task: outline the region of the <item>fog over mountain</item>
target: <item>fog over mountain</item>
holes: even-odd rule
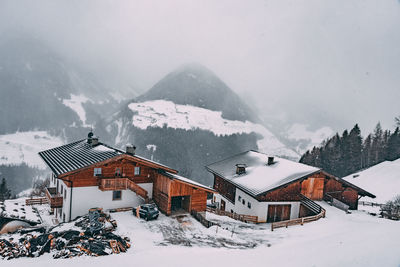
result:
[[[181,66],[167,75],[146,92],[132,101],[123,106],[117,114],[101,122],[100,125],[106,126],[107,133],[101,133],[109,138],[109,142],[121,147],[128,143],[134,143],[139,153],[181,171],[181,174],[211,186],[213,181],[211,175],[205,170],[204,166],[210,163],[250,149],[255,149],[267,153],[297,159],[298,155],[295,151],[286,146],[271,132],[261,124],[257,115],[221,80],[209,69],[197,63],[192,63]],[[96,130],[101,131],[102,127],[96,125]]]
[[[395,0],[376,1],[372,0],[328,2],[320,0],[302,1],[236,1],[185,1],[181,0],[165,1],[93,1],[87,0],[57,1],[46,0],[36,1],[5,1],[0,2],[0,31],[23,29],[43,38],[64,55],[87,67],[96,75],[109,84],[123,83],[125,90],[145,91],[173,69],[187,62],[199,62],[211,69],[247,102],[257,106],[267,122],[276,126],[280,130],[290,127],[294,122],[308,125],[314,130],[328,125],[336,131],[351,127],[357,121],[361,128],[370,131],[377,121],[381,121],[384,128],[393,128],[393,117],[399,113],[396,102],[400,95],[398,86],[400,77],[400,2]]]

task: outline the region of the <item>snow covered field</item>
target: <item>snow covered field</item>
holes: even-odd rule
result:
[[[26,258],[1,262],[2,266],[54,266],[78,266],[146,266],[272,266],[276,265],[283,266],[400,266],[400,222],[374,217],[360,211],[355,211],[351,214],[347,214],[323,202],[319,203],[327,210],[327,217],[303,226],[294,226],[287,228],[280,228],[271,232],[269,224],[254,225],[241,223],[228,218],[207,213],[209,219],[220,223],[223,228],[214,226],[207,230],[191,217],[184,216],[170,217],[160,216],[159,220],[148,222],[134,218],[130,212],[117,213],[111,214],[118,222],[117,234],[130,236],[133,247],[124,254],[94,258],[90,257],[84,257],[65,260],[54,260],[47,254],[39,258],[31,259]]]
[[[46,167],[44,163],[40,158],[37,153],[40,151],[62,145],[63,143],[62,139],[58,137],[51,136],[45,131],[30,131],[26,132],[19,132],[12,134],[0,135],[0,165],[18,165],[24,163],[32,167],[36,167],[41,169],[45,169]]]
[[[376,195],[376,199],[366,198],[362,198],[361,201],[369,201],[379,203],[384,203],[388,201],[393,199],[395,196],[400,195],[400,159],[393,161],[386,161],[369,168],[360,172],[352,174],[343,178],[346,180]],[[356,177],[352,176],[356,175]]]
[[[189,130],[193,130],[197,129],[209,131],[218,136],[224,135],[257,133],[263,137],[258,142],[258,149],[262,152],[279,155],[283,155],[294,158],[300,157],[296,152],[287,148],[267,129],[264,126],[247,121],[246,122],[229,120],[222,118],[222,112],[218,111],[213,111],[198,107],[187,105],[182,105],[176,104],[170,101],[162,100],[156,100],[137,103],[132,103],[128,106],[134,113],[132,120],[134,126],[144,130],[150,127],[158,127],[162,128],[164,125],[169,128]],[[123,134],[118,126],[119,132],[118,136]],[[122,138],[117,137],[117,141]]]

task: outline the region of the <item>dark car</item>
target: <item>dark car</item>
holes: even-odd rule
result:
[[[159,215],[159,211],[156,206],[157,205],[151,204],[143,204],[133,209],[133,214],[134,216],[138,216],[141,218],[145,219],[146,221],[148,220],[157,219]]]

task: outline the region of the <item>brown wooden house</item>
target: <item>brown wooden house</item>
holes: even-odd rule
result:
[[[99,142],[98,138],[90,134],[87,139],[82,140],[38,153],[52,171],[51,185],[46,192],[51,208],[55,209],[55,216],[62,221],[70,221],[76,217],[87,213],[88,209],[95,207],[100,207],[104,209],[111,209],[129,207],[134,207],[146,202],[154,201],[162,212],[169,215],[178,210],[193,211],[206,211],[207,192],[216,192],[210,188],[184,177],[177,175],[178,171],[166,166],[135,154],[135,148],[131,145],[127,145],[126,152]]]
[[[214,175],[214,188],[219,194],[214,195],[214,200],[220,209],[240,214],[258,216],[258,222],[275,222],[308,216],[321,212],[321,207],[313,201],[325,200],[344,209],[357,209],[358,199],[363,196],[375,197],[374,195],[342,179],[333,176],[317,168],[277,157],[272,157],[256,151],[248,151],[212,164],[205,167]]]

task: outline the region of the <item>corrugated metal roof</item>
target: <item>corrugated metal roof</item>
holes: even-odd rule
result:
[[[125,152],[111,147],[102,143],[98,143],[97,145],[93,146],[87,143],[87,139],[83,139],[72,143],[40,152],[39,151],[39,155],[57,176],[61,174],[65,173],[85,167],[89,166],[95,163],[103,161],[114,157],[122,154]]]

